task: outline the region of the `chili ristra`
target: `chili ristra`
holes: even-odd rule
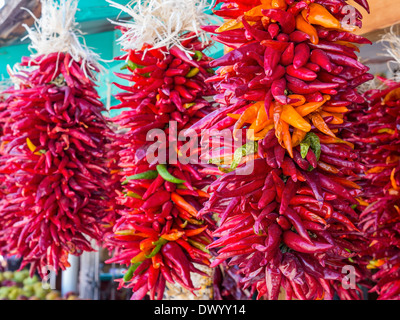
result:
[[[120,79],[129,79],[130,86],[116,85],[123,91],[114,96],[120,103],[113,108],[123,111],[112,120],[116,128],[120,128],[123,134],[116,134],[112,147],[117,151],[117,166],[122,184],[117,190],[118,194],[115,200],[119,216],[112,229],[107,235],[105,246],[115,253],[106,263],[117,263],[127,267],[126,277],[119,280],[121,287],[133,289],[132,300],[142,300],[147,294],[151,300],[163,299],[167,282],[178,285],[194,294],[197,289],[191,279],[192,273],[205,274],[194,265],[210,266],[211,254],[204,248],[212,242],[211,232],[215,224],[210,215],[199,217],[198,212],[210,195],[202,190],[216,178],[209,174],[204,166],[191,163],[184,164],[171,158],[171,150],[175,151],[176,159],[184,153],[185,142],[176,140],[174,132],[179,133],[206,117],[212,117],[214,108],[207,98],[215,94],[215,90],[205,81],[215,75],[210,66],[211,59],[204,53],[210,43],[203,43],[195,32],[183,30],[184,35],[166,47],[156,47],[158,43],[148,43],[143,46],[132,48],[122,47],[124,54],[115,60],[127,62],[126,74],[116,74]],[[149,150],[148,132],[154,129],[161,130],[165,133],[168,142],[157,150],[158,155],[167,154],[165,161],[157,158],[149,159],[147,151]],[[119,28],[126,37],[130,30],[121,26]],[[171,4],[160,1],[159,6],[170,6]],[[182,2],[182,6],[191,6],[193,2]],[[200,149],[193,148],[189,151],[200,154]],[[137,263],[141,264],[135,269]]]
[[[217,212],[221,219],[220,225],[214,233],[216,239],[207,247],[217,253],[212,267],[227,265],[237,267],[244,287],[258,292],[257,298],[277,299],[282,286],[286,290],[286,299],[332,299],[336,292],[342,299],[361,299],[362,293],[356,289],[346,293],[340,286],[340,267],[348,263],[356,255],[367,246],[360,232],[354,228],[359,220],[352,207],[360,193],[358,187],[347,180],[360,174],[363,166],[356,164],[357,154],[352,143],[341,138],[345,130],[351,130],[351,125],[345,122],[345,115],[349,110],[349,104],[362,103],[365,99],[356,91],[356,86],[372,76],[368,74],[368,68],[357,61],[357,48],[350,43],[371,43],[366,39],[344,30],[344,8],[348,5],[346,1],[257,1],[247,2],[226,0],[220,9],[215,8],[215,14],[226,20],[219,28],[207,28],[215,40],[227,46],[227,54],[211,62],[211,66],[217,69],[216,75],[208,80],[219,93],[214,98],[221,108],[195,125],[192,129],[208,129],[217,124],[227,124],[236,139],[240,129],[251,132],[245,136],[259,144],[252,157],[246,156],[251,161],[254,174],[234,176],[250,161],[244,161],[233,171],[227,170],[230,163],[228,159],[218,163],[221,175],[209,188],[210,197],[198,216]],[[354,26],[361,27],[361,15],[355,10],[352,17]],[[344,238],[357,244],[348,253]],[[243,248],[247,241],[256,243],[250,248]],[[341,206],[333,206],[336,200]]]

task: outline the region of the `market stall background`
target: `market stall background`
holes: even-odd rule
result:
[[[118,103],[113,97],[120,90],[111,84],[117,80],[113,72],[118,72],[122,66],[121,62],[113,61],[113,57],[120,55],[120,47],[116,41],[121,34],[115,30],[110,20],[125,17],[118,10],[112,7],[104,0],[80,0],[77,21],[85,35],[86,44],[100,55],[107,72],[101,75],[98,82],[100,95],[103,103],[109,108]],[[20,40],[25,34],[22,23],[32,24],[33,21],[26,12],[22,13],[21,7],[30,7],[33,13],[41,12],[37,6],[40,1],[28,0],[19,0],[15,1],[5,0],[0,0],[0,81],[9,79],[7,67],[19,62],[22,56],[26,56],[30,54],[28,43]],[[360,60],[371,68],[371,73],[391,77],[391,72],[388,66],[389,58],[383,55],[385,47],[379,41],[382,35],[391,27],[396,31],[400,29],[397,25],[400,21],[400,10],[392,0],[376,0],[371,2],[371,11],[373,15],[365,16],[362,34],[374,42],[373,45],[365,45],[360,48]],[[217,43],[211,49],[209,55],[215,58],[223,56],[223,47]],[[87,265],[92,265],[100,259],[99,255],[89,255],[81,257],[81,264],[84,260]],[[112,280],[114,275],[111,270],[109,274],[103,275],[104,278]],[[114,2],[124,5],[129,1],[118,0]],[[110,115],[114,116],[120,111],[113,111]],[[95,274],[97,270],[92,270],[91,274]],[[76,270],[70,270],[67,272],[76,272]],[[89,295],[93,295],[92,291]]]

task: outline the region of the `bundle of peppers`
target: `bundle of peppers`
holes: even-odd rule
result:
[[[398,300],[400,296],[400,189],[400,83],[378,77],[384,84],[385,89],[372,89],[364,93],[366,104],[352,110],[347,119],[354,124],[355,132],[350,134],[348,140],[354,142],[359,150],[361,158],[365,167],[365,172],[358,184],[362,186],[363,191],[362,200],[357,208],[360,213],[360,227],[370,242],[368,248],[363,253],[364,267],[372,272],[370,279],[375,285],[371,291],[378,293],[378,299],[385,300]]]
[[[220,219],[219,227],[212,234],[218,239],[206,248],[217,251],[212,267],[227,262],[229,266],[236,266],[244,277],[240,282],[243,288],[251,288],[258,298],[277,299],[283,287],[287,299],[332,299],[336,293],[340,299],[362,299],[361,290],[358,286],[344,287],[344,267],[353,266],[359,285],[363,278],[362,269],[357,267],[355,260],[366,246],[366,239],[357,226],[358,215],[354,210],[361,189],[354,181],[363,169],[354,150],[354,145],[340,138],[344,130],[349,129],[350,124],[344,122],[344,115],[352,104],[363,103],[364,99],[356,90],[357,86],[372,78],[367,67],[357,61],[355,44],[370,43],[367,39],[347,31],[351,26],[344,24],[347,1],[238,0],[234,1],[216,1],[223,4],[214,13],[227,20],[221,27],[203,27],[214,35],[212,39],[227,46],[229,50],[223,57],[212,61],[210,65],[218,68],[217,74],[205,81],[213,84],[218,92],[215,99],[222,107],[190,128],[196,130],[213,128],[230,130],[235,140],[246,142],[241,148],[219,155],[224,148],[211,151],[209,158],[212,163],[218,162],[222,176],[213,183],[208,191],[212,195],[198,215],[217,213]],[[361,13],[352,7],[352,26],[361,27]],[[367,1],[355,1],[368,10]],[[249,175],[247,165],[252,163],[253,169]],[[246,131],[245,137],[238,134]]]
[[[115,59],[127,62],[125,68],[129,74],[116,74],[122,79],[130,81],[131,85],[114,84],[124,91],[115,96],[121,102],[115,109],[123,109],[120,115],[112,119],[122,133],[116,135],[115,144],[118,151],[118,163],[122,185],[116,200],[118,206],[123,207],[118,210],[119,217],[113,228],[113,232],[107,236],[106,245],[109,249],[114,251],[113,257],[106,262],[127,265],[128,269],[120,283],[120,287],[132,289],[132,300],[141,300],[148,294],[152,300],[163,299],[166,283],[177,283],[194,294],[196,289],[191,278],[192,272],[208,276],[195,265],[210,266],[209,254],[206,248],[212,241],[211,231],[214,223],[209,215],[198,218],[198,212],[210,195],[202,190],[214,180],[202,171],[203,165],[173,161],[170,154],[189,156],[187,143],[178,138],[177,134],[210,113],[213,109],[212,104],[204,98],[216,94],[211,86],[204,81],[214,73],[209,68],[210,58],[203,53],[208,46],[199,40],[195,32],[185,33],[180,42],[185,51],[177,46],[158,48],[147,45],[137,50],[125,50],[126,54]],[[165,159],[147,157],[155,142],[148,139],[148,133],[152,130],[159,130],[165,133],[165,141],[158,149],[158,155],[166,154]],[[199,150],[192,147],[191,151],[198,154]],[[120,28],[124,34],[127,29]]]
[[[93,68],[97,71],[95,65],[90,68],[83,60],[77,61],[67,52],[56,52],[35,57],[23,57],[20,67],[29,67],[29,70],[12,76],[18,78],[19,85],[8,90],[9,97],[5,102],[5,107],[9,113],[9,120],[3,128],[2,145],[2,156],[0,160],[0,173],[4,176],[8,188],[7,193],[1,203],[0,218],[2,225],[0,240],[5,242],[4,251],[9,255],[15,255],[22,258],[21,269],[30,264],[31,275],[37,271],[42,275],[47,275],[48,270],[60,271],[69,267],[68,255],[78,256],[86,251],[94,251],[90,242],[92,238],[101,242],[103,235],[103,220],[107,213],[109,202],[108,196],[109,174],[106,165],[106,146],[110,141],[105,137],[109,129],[102,113],[105,109],[95,88]]]

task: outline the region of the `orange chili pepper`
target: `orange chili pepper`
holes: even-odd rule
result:
[[[273,112],[272,108],[269,108],[271,109],[269,117],[264,106],[264,102],[258,102],[259,106],[259,107],[256,119],[249,128],[249,130],[254,130],[254,134],[265,129],[265,127],[270,125],[273,124]]]
[[[319,167],[323,170],[330,173],[335,174],[337,174],[341,171],[332,165],[330,165],[321,161],[319,161],[318,164]]]
[[[208,226],[205,226],[197,229],[193,229],[187,230],[186,229],[185,234],[188,238],[189,237],[195,236],[201,233],[206,230]]]
[[[294,128],[292,136],[292,144],[293,148],[298,146],[305,138],[307,134],[307,132],[301,130],[296,128]]]
[[[239,119],[236,123],[234,127],[233,134],[234,137],[237,141],[236,135],[239,129],[241,129],[245,123],[252,123],[256,120],[259,108],[260,108],[260,104],[256,103],[247,108]]]
[[[323,109],[325,111],[333,113],[346,113],[350,110],[348,108],[344,107],[332,107],[324,106]]]
[[[179,207],[185,210],[191,215],[195,217],[197,216],[198,212],[194,207],[185,201],[183,197],[174,192],[172,192],[171,195],[171,200]]]
[[[303,117],[304,117],[311,113],[316,111],[326,103],[326,102],[330,100],[330,96],[329,95],[325,95],[324,97],[323,95],[324,100],[320,102],[312,102],[305,104],[302,105],[296,108],[296,111]]]
[[[311,24],[304,19],[302,15],[298,15],[296,18],[296,29],[301,31],[309,35],[311,43],[316,44],[320,43],[319,42],[319,39],[317,31]]]
[[[395,178],[396,167],[395,169],[394,167],[391,173],[390,178],[392,186],[395,189],[393,190],[399,191],[400,189],[400,188],[397,184]]]
[[[382,105],[386,104],[389,101],[395,101],[400,100],[400,88],[397,88],[388,93],[385,97],[382,102]]]
[[[197,194],[198,192],[199,197],[210,198],[211,196],[211,195],[204,191],[200,190],[196,190]]]
[[[281,121],[282,123],[282,129],[283,139],[283,143],[289,154],[291,158],[295,157],[293,155],[292,138],[290,134],[289,128],[289,124],[287,122],[283,121]]]
[[[226,115],[234,119],[239,120],[241,116],[240,114],[233,114],[229,113]]]
[[[222,67],[218,70],[218,74],[222,76],[226,74],[234,71],[234,70],[233,66],[224,66],[226,67]]]
[[[272,0],[271,3],[271,7],[274,9],[278,9],[285,10],[286,12],[287,6],[288,8],[286,1],[284,0]]]
[[[282,122],[281,120],[282,106],[280,103],[276,102],[274,102],[273,109],[273,117],[275,129],[275,134],[280,144],[282,145]]]
[[[328,136],[319,134],[316,135],[319,137],[321,143],[326,144],[332,144],[341,143],[345,144],[349,146],[353,149],[354,149],[354,144],[351,143],[347,141],[345,141],[339,138],[335,137]]]
[[[187,221],[191,222],[190,221],[191,218],[192,220],[192,216],[185,210],[177,206],[177,209],[179,212],[178,216],[184,220]]]
[[[148,251],[155,247],[156,246],[152,243],[158,240],[153,238],[147,238],[149,239],[145,239],[140,242],[140,250],[144,251]]]
[[[158,269],[162,266],[164,265],[161,254],[159,253],[158,253],[150,259],[152,259],[152,264],[153,268]]]
[[[376,167],[372,168],[366,171],[366,173],[370,174],[373,173],[380,173],[382,172],[387,168],[383,167]]]
[[[289,95],[288,98],[291,99],[295,100],[299,100],[298,102],[292,103],[290,104],[294,107],[298,107],[305,104],[306,103],[306,99],[303,95],[299,95],[291,94],[293,95]]]
[[[141,252],[131,260],[132,265],[133,264],[144,261],[147,259],[146,256],[147,254],[145,252]]]
[[[184,231],[180,231],[176,229],[171,229],[169,233],[162,235],[161,238],[162,238],[169,241],[175,241],[185,235],[185,233]]]
[[[309,115],[310,118],[315,127],[323,133],[332,137],[336,137],[334,133],[333,133],[325,122],[321,115],[318,113],[313,113]]]
[[[268,132],[274,128],[274,124],[269,124],[271,125],[267,125],[263,130],[259,132],[254,134],[254,132],[253,131],[253,135],[249,134],[248,139],[254,141],[258,141],[264,139]]]
[[[400,156],[392,155],[390,157],[389,155],[386,159],[386,164],[389,164],[398,162],[400,160]]]
[[[305,20],[312,24],[314,24],[322,26],[326,28],[333,29],[341,29],[341,25],[339,20],[334,17],[324,6],[314,3],[309,4],[309,9],[306,9],[302,11],[302,15]]]
[[[360,52],[360,48],[356,45],[352,43],[345,41],[334,41],[333,43],[346,46],[353,49],[358,52]]]
[[[266,10],[271,9],[273,8],[271,2],[271,0],[266,1],[262,2],[262,4],[253,8],[245,13],[245,16],[248,17],[264,17],[263,13],[262,15],[262,10]]]
[[[329,123],[332,124],[343,124],[344,120],[336,115],[339,115],[337,114],[333,114],[328,112],[322,111],[319,112],[323,118],[328,117],[333,117],[333,120]]]
[[[294,108],[290,105],[283,105],[282,110],[281,119],[290,125],[303,131],[307,132],[311,131],[311,126]]]
[[[351,188],[357,189],[361,189],[361,187],[357,184],[354,182],[347,179],[335,176],[333,177],[331,177],[331,179],[345,186],[347,186]]]

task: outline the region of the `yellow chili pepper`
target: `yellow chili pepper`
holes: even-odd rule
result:
[[[387,133],[392,135],[395,134],[396,131],[392,129],[388,128],[382,128],[384,129],[380,129],[376,132],[379,133]]]
[[[321,115],[318,113],[311,113],[309,116],[311,120],[315,127],[323,133],[327,135],[332,137],[336,137],[337,136],[333,133],[325,122]]]
[[[341,25],[339,20],[334,17],[324,6],[315,3],[311,3],[309,6],[309,10],[307,9],[303,10],[302,13],[303,18],[310,23],[322,26],[326,28],[333,29],[341,29]]]
[[[26,140],[28,148],[29,148],[31,152],[35,152],[37,147],[35,146],[29,138],[26,139]]]
[[[320,43],[319,42],[319,39],[317,31],[311,24],[304,19],[302,15],[298,15],[296,18],[296,29],[305,33],[309,35],[311,43],[316,44]]]
[[[307,132],[311,131],[311,125],[290,105],[284,105],[282,109],[282,113],[281,116],[282,120],[286,122],[290,125],[303,131]]]
[[[30,151],[36,155],[40,156],[43,154],[40,152],[35,152],[37,148],[29,138],[27,138],[26,141],[28,147]]]
[[[238,21],[234,19],[233,20],[229,20],[227,21],[216,30],[217,33],[222,32],[230,30],[239,29],[244,27],[243,23]]]

